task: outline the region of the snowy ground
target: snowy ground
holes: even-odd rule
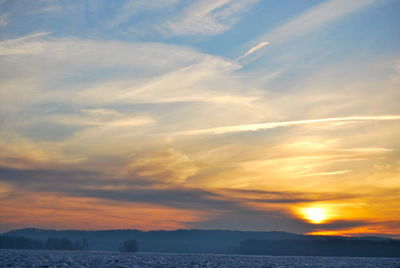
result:
[[[359,267],[393,267],[400,268],[400,258],[354,258],[332,257],[285,257],[263,256],[221,255],[191,254],[173,254],[139,253],[135,254],[123,253],[101,252],[76,252],[54,251],[4,250],[0,250],[0,268],[11,267],[19,268],[25,267],[40,268],[73,267],[81,268],[88,267],[122,268],[133,267],[137,268],[152,267],[156,268],[189,267],[225,267],[229,268],[244,267],[254,268],[261,267]]]

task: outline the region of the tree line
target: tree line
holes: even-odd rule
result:
[[[83,238],[79,240],[74,241],[66,238],[48,238],[44,241],[42,240],[23,237],[17,237],[0,235],[0,249],[24,249],[47,250],[63,250],[80,251],[89,249],[89,244],[87,239]],[[122,245],[119,247],[119,251],[124,252],[137,252],[139,248],[137,240],[132,239],[122,241]]]
[[[46,250],[77,250],[75,251],[84,250],[88,250],[88,243],[87,239],[83,239],[74,241],[64,238],[49,238],[45,241],[23,237],[0,236],[0,248],[5,249],[36,249],[41,250],[45,249]]]
[[[285,255],[298,256],[340,256],[379,257],[400,257],[400,241],[391,239],[374,241],[376,240],[347,239],[337,238],[322,238],[324,239],[294,240],[245,240],[240,243],[240,253],[243,254],[268,255],[285,256]]]

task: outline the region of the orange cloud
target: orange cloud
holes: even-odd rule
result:
[[[12,199],[2,200],[2,205],[0,209],[1,220],[0,225],[6,226],[35,227],[61,229],[83,229],[88,230],[99,229],[135,229],[148,230],[161,229],[170,230],[182,228],[188,228],[191,222],[199,221],[205,218],[208,213],[197,211],[171,208],[162,206],[139,203],[111,201],[104,202],[104,200],[89,198],[85,198],[69,197],[51,194],[35,193],[29,193],[25,192]]]

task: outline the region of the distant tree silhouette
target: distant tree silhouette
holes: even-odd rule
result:
[[[132,240],[127,240],[123,242],[122,246],[120,247],[120,251],[123,252],[137,252],[139,248],[136,240],[130,239]]]
[[[78,246],[79,244],[82,248],[82,250],[88,250],[89,246],[88,240],[86,238],[82,238],[81,241],[75,241],[78,242]]]
[[[45,249],[52,250],[87,250],[88,248],[88,243],[86,239],[85,239],[74,241],[64,238],[48,238],[45,243],[44,245]]]
[[[70,240],[65,238],[49,238],[44,242],[41,240],[34,239],[23,237],[16,237],[6,236],[0,235],[0,248],[7,249],[37,249],[60,250],[88,250],[88,243],[87,239],[83,239],[75,241]]]
[[[319,238],[321,239],[297,240],[245,240],[240,243],[241,254],[270,255],[315,256],[341,256],[378,257],[400,257],[400,240],[367,240],[357,239],[335,238]]]
[[[21,237],[0,236],[0,248],[5,249],[43,249],[44,245],[42,241],[40,240],[33,239],[22,237]]]

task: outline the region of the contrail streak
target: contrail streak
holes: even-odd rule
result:
[[[275,128],[279,127],[283,127],[301,125],[319,123],[331,122],[362,121],[371,121],[394,120],[400,120],[400,115],[380,115],[378,116],[355,116],[345,117],[325,118],[321,119],[299,120],[294,121],[272,122],[253,124],[236,125],[194,130],[190,130],[172,133],[172,135],[181,136],[199,135],[216,134],[220,134],[240,132],[256,131]]]

